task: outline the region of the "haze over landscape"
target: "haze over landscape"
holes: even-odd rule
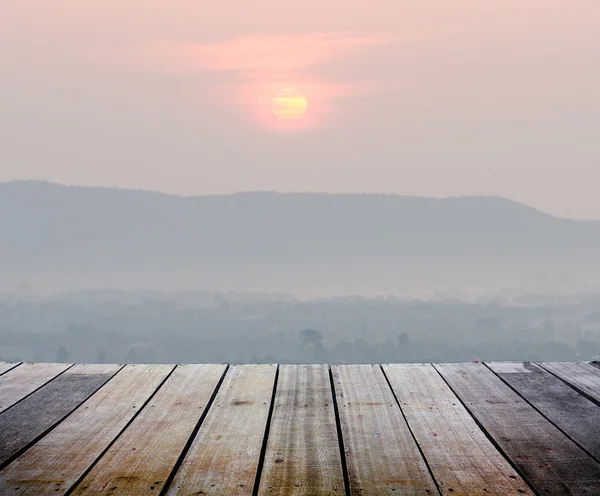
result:
[[[489,296],[492,291],[509,287],[525,289],[537,277],[575,291],[597,290],[600,286],[600,221],[583,222],[558,218],[500,197],[464,197],[441,199],[380,195],[287,194],[264,192],[182,198],[158,193],[101,188],[66,187],[50,183],[18,182],[0,184],[2,289],[9,291],[57,292],[78,289],[124,289],[254,291],[281,292],[306,297],[357,294],[431,295],[435,290],[458,288]]]
[[[600,91],[600,2],[590,0],[374,1],[308,0],[292,5],[268,0],[197,3],[126,0],[2,2],[0,8],[0,360],[131,362],[315,362],[453,361],[479,358],[514,360],[591,360],[600,358]]]
[[[466,197],[439,199],[385,195],[288,194],[263,192],[218,196],[181,197],[149,192],[103,188],[70,187],[31,181],[0,184],[0,269],[2,276],[0,306],[0,360],[123,362],[358,362],[496,360],[568,360],[600,358],[599,222],[561,219],[499,197]]]

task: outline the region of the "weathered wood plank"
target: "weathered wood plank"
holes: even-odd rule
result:
[[[404,364],[402,365],[385,365],[384,369],[395,392],[414,435],[422,450],[437,481],[442,494],[463,495],[485,494],[490,495],[532,494],[527,485],[487,438],[467,411],[437,372],[430,364]]]
[[[564,432],[583,447],[598,460],[600,460],[600,407],[580,394],[555,376],[538,366],[531,363],[519,364],[521,369],[507,371],[504,363],[486,363],[490,368],[544,415],[553,422]]]
[[[179,365],[173,372],[146,406],[71,493],[75,495],[103,493],[110,495],[129,494],[133,495],[159,493],[163,488],[211,398],[214,391],[226,369],[226,365]]]
[[[324,365],[281,365],[279,371],[279,375],[274,407],[258,494],[263,495],[320,495],[345,494],[341,458],[328,367]]]
[[[73,364],[54,364],[26,363],[0,376],[0,413],[18,402],[69,368]]]
[[[97,390],[121,368],[117,365],[76,365],[39,389],[34,393],[12,407],[0,414],[0,469],[22,450],[35,441],[74,410]]]
[[[468,364],[435,364],[436,368],[442,375],[465,404],[470,412],[498,444],[504,452],[539,493],[547,495],[581,495],[600,494],[600,465],[524,400],[482,363],[470,363]]]
[[[379,365],[340,365],[331,367],[333,377],[347,464],[350,493],[354,495],[362,494],[367,495],[390,494],[433,495],[438,492],[425,463],[413,438],[384,375]]]
[[[587,395],[600,405],[600,370],[590,364],[581,362],[544,362],[539,364],[545,369],[551,372],[583,393]]]
[[[13,363],[0,362],[0,376],[20,365],[21,365],[21,362]]]
[[[103,387],[82,404],[68,417],[22,455],[0,472],[0,493],[16,495],[23,494],[63,494],[68,491],[119,434],[166,377],[173,367],[166,365],[128,365],[120,371]]]
[[[271,403],[277,367],[273,365],[238,365],[230,368],[197,435],[183,461],[169,489],[168,494],[208,494],[228,496],[252,494]]]

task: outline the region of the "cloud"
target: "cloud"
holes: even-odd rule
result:
[[[359,36],[347,33],[315,33],[309,34],[258,36],[246,36],[227,41],[208,44],[164,44],[159,50],[168,56],[174,69],[185,70],[220,71],[235,71],[250,75],[255,74],[296,72],[325,63],[330,60],[349,55],[361,49],[391,42],[391,40],[379,37]]]
[[[225,106],[246,109],[253,119],[260,121],[267,126],[273,123],[269,110],[270,100],[277,91],[285,87],[297,87],[306,94],[309,100],[309,115],[303,119],[303,126],[313,127],[335,113],[333,105],[334,101],[370,92],[375,85],[366,81],[370,75],[361,75],[361,81],[345,80],[332,81],[327,79],[319,69],[334,60],[349,58],[378,45],[390,44],[394,41],[388,38],[364,36],[335,32],[290,35],[244,36],[225,41],[204,44],[184,43],[163,43],[153,47],[153,54],[160,57],[170,71],[228,73],[227,82],[221,80],[213,96]]]

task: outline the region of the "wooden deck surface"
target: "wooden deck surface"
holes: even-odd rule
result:
[[[356,365],[134,365],[0,364],[0,495],[88,494],[127,495],[453,495],[600,495],[600,367],[585,363],[492,363]]]

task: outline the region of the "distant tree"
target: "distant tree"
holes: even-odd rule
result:
[[[56,362],[60,363],[64,363],[68,361],[70,355],[68,351],[64,346],[59,346],[56,352]]]
[[[320,361],[324,359],[325,355],[325,351],[323,345],[323,337],[320,332],[313,329],[305,329],[299,332],[299,337],[301,342],[304,347],[311,351],[311,359],[315,361]]]
[[[303,329],[299,334],[300,340],[305,347],[313,347],[317,346],[322,343],[323,337],[319,332],[313,329]]]
[[[405,350],[410,344],[410,335],[405,332],[402,333],[397,336],[397,348],[400,350]]]

